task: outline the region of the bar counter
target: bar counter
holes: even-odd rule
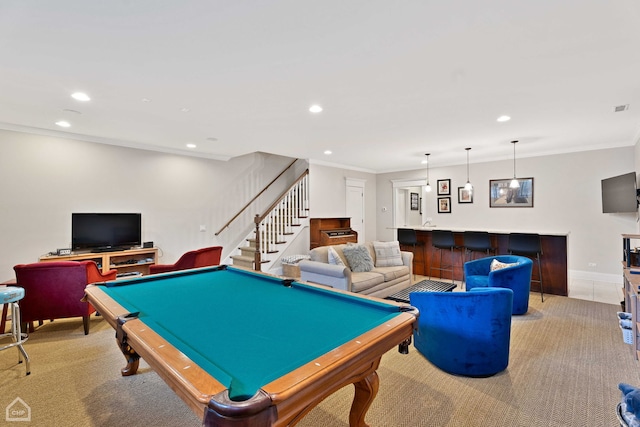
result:
[[[454,280],[463,280],[463,231],[485,231],[489,232],[492,245],[496,250],[495,255],[508,254],[508,241],[510,232],[527,233],[537,233],[533,231],[519,231],[464,229],[437,227],[402,227],[416,229],[418,244],[415,248],[402,245],[402,250],[414,252],[414,273],[431,277],[430,268],[437,268],[441,265],[438,250],[433,247],[431,238],[433,230],[449,230],[453,232],[456,246],[460,247],[454,251]],[[541,237],[542,252],[541,259],[543,284],[545,293],[564,296],[568,296],[568,269],[567,262],[568,240],[568,233],[558,232],[537,232]],[[443,263],[448,264],[450,253],[446,250],[443,254]],[[533,282],[530,289],[536,292],[540,291],[538,282]],[[469,255],[475,259],[489,255],[485,255],[481,253],[474,252]],[[449,273],[443,271],[443,280],[450,279]],[[537,278],[537,266],[534,264],[533,279]],[[433,270],[433,275],[440,275],[440,270]]]

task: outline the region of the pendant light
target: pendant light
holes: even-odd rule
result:
[[[513,158],[513,178],[510,183],[509,187],[512,188],[519,188],[520,186],[519,182],[516,177],[516,162],[515,149],[515,145],[519,141],[515,140],[510,142],[513,144],[513,149],[514,153]]]
[[[425,191],[427,192],[431,192],[432,189],[431,188],[429,181],[429,159],[430,153],[428,153],[426,154],[427,158],[427,177]]]
[[[467,148],[465,148],[465,149],[467,153],[467,181],[464,187],[464,189],[470,191],[470,193],[473,189],[473,187],[469,179],[469,151],[472,149],[469,147]]]

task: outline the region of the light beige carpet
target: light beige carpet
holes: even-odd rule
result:
[[[529,314],[513,317],[510,363],[506,371],[490,378],[478,379],[452,376],[436,369],[412,347],[409,355],[399,355],[395,349],[384,356],[379,370],[380,390],[366,418],[371,426],[399,427],[404,426],[616,426],[615,406],[621,396],[616,386],[620,381],[640,386],[640,366],[634,359],[629,345],[623,343],[616,316],[619,306],[548,295],[541,304],[539,294],[532,294]],[[141,363],[140,373],[132,377],[121,377],[119,371],[125,361],[115,343],[114,332],[100,317],[92,318],[90,335],[83,336],[81,319],[47,323],[32,334],[25,347],[32,358],[32,374],[27,377],[23,366],[17,364],[17,349],[0,351],[0,425],[65,426],[198,426],[201,422],[146,364]],[[343,427],[348,425],[348,413],[354,391],[350,385],[329,397],[303,419],[299,426]],[[31,423],[5,423],[5,409],[18,396],[31,407]]]

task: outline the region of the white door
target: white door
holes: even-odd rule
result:
[[[399,188],[401,189],[396,189],[395,214],[395,222],[394,226],[398,228],[406,227],[407,225],[407,190]]]
[[[365,241],[364,222],[364,188],[360,186],[347,185],[346,190],[346,217],[350,218],[350,224],[352,229],[358,233],[358,243],[361,243]]]

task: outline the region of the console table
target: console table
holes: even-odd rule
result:
[[[149,274],[149,266],[157,263],[158,257],[158,248],[141,248],[139,249],[132,249],[120,251],[93,253],[89,252],[77,253],[73,253],[69,255],[58,256],[54,255],[40,257],[39,261],[43,262],[60,261],[78,261],[91,260],[95,262],[104,274],[110,270],[115,269],[120,273],[138,272],[144,275]]]

